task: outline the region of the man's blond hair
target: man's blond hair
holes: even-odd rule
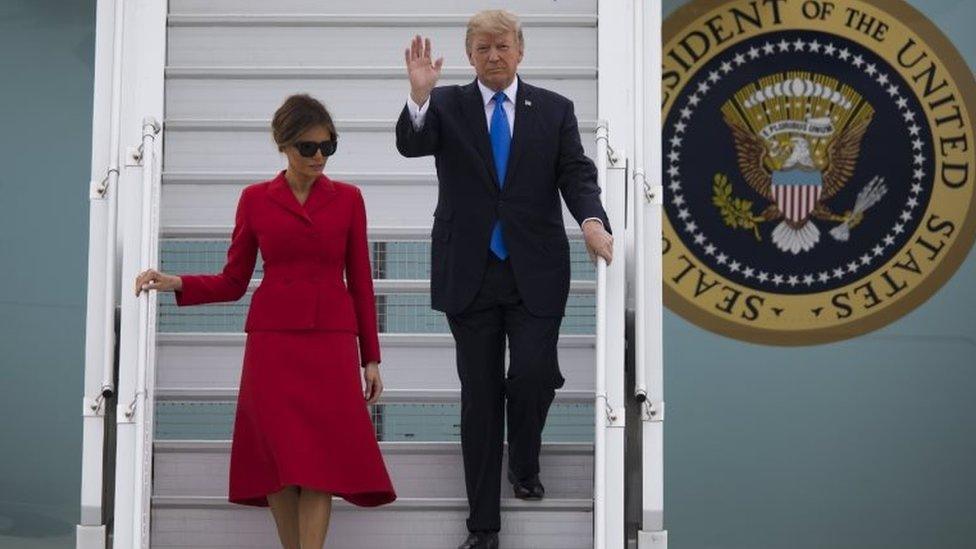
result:
[[[520,21],[516,15],[506,10],[484,10],[473,15],[468,21],[465,44],[466,52],[470,54],[474,35],[484,33],[499,35],[511,32],[515,33],[519,50],[524,50],[524,38]]]

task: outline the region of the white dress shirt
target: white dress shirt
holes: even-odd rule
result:
[[[510,135],[514,133],[515,113],[515,103],[519,81],[516,77],[511,84],[503,90],[506,99],[503,105],[508,121]],[[423,126],[430,103],[430,95],[421,107],[416,104],[408,92],[407,105],[415,131],[419,131]],[[479,79],[477,83],[483,100],[487,126],[490,134],[492,117],[495,107],[494,97],[496,92],[483,84]],[[603,224],[598,217],[585,218],[581,225],[590,220],[596,220]]]
[[[510,135],[513,135],[515,119],[515,100],[517,96],[518,78],[514,78],[511,84],[503,91],[506,97],[503,107],[508,120]],[[477,84],[481,93],[484,105],[487,126],[490,134],[492,118],[495,107],[495,92],[478,80]],[[423,126],[430,101],[430,96],[425,102],[423,106],[418,106],[408,94],[407,104],[415,130],[420,130]]]

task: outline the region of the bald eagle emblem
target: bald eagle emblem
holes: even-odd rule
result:
[[[757,238],[761,240],[758,224],[779,221],[770,234],[773,244],[781,251],[795,255],[812,250],[821,239],[821,231],[816,222],[837,223],[829,233],[837,241],[848,241],[851,230],[861,222],[866,211],[880,200],[887,190],[881,177],[874,177],[863,188],[851,209],[840,215],[832,212],[827,202],[852,181],[862,141],[874,113],[873,107],[853,89],[828,76],[806,72],[794,71],[768,76],[742,88],[722,106],[723,119],[730,129],[741,176],[752,189],[770,204],[756,216],[751,212],[751,202],[732,198],[729,180],[723,173],[715,176],[713,202],[719,209],[726,224],[734,228],[752,229]]]

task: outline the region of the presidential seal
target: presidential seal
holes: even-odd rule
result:
[[[976,223],[974,191],[976,84],[971,70],[934,24],[901,0],[699,0],[690,2],[665,21],[663,54],[664,276],[666,306],[700,326],[737,339],[766,344],[805,345],[846,339],[884,326],[920,305],[952,276],[972,246]]]

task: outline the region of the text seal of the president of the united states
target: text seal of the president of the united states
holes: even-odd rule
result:
[[[766,344],[805,345],[849,338],[886,325],[924,302],[952,276],[971,248],[976,225],[974,115],[976,96],[973,74],[946,37],[931,22],[901,0],[698,0],[681,7],[664,24],[663,83],[664,286],[666,306],[702,327],[738,339]]]

